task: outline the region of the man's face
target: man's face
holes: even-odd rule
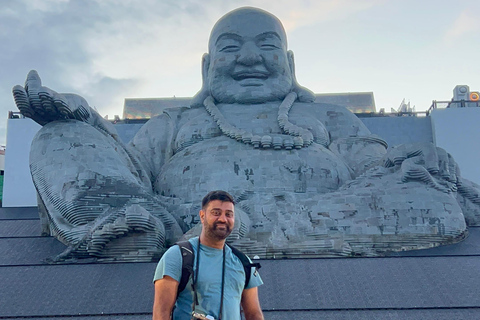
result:
[[[291,90],[293,82],[291,63],[287,55],[285,34],[279,22],[272,17],[261,12],[248,11],[229,15],[219,22],[212,32],[209,45],[210,57],[207,80],[212,95],[218,103],[260,103],[268,101],[282,100]]]
[[[205,208],[200,211],[200,218],[203,225],[203,229],[206,236],[213,240],[223,240],[227,238],[233,230],[234,224],[234,207],[233,203],[229,202],[225,202],[218,200],[214,200],[209,202]]]

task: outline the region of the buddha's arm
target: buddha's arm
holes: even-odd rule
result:
[[[353,178],[356,178],[367,170],[382,163],[382,160],[386,153],[387,145],[383,139],[373,135],[367,136],[355,136],[343,138],[339,138],[331,142],[329,149],[346,163],[350,168],[352,170]]]
[[[173,155],[174,145],[173,147],[176,128],[176,123],[172,116],[168,113],[164,113],[151,119],[141,128],[130,142],[128,148],[132,152],[148,173],[151,183],[153,183],[157,177],[166,161]]]
[[[387,143],[382,139],[376,135],[372,135],[368,129],[358,117],[344,107],[334,106],[325,106],[320,110],[319,118],[324,124],[330,135],[330,143],[327,147],[348,165],[352,171],[353,178],[358,176],[370,168],[380,164],[387,151]]]
[[[430,143],[411,143],[387,148],[387,143],[379,137],[371,134],[356,115],[344,113],[338,120],[339,125],[335,128],[329,148],[332,152],[345,161],[352,170],[352,178],[356,178],[369,169],[378,165],[393,168],[402,172],[402,182],[413,180],[422,181],[443,192],[455,191],[459,173],[454,159],[444,150]]]

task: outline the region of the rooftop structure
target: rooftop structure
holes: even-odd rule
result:
[[[149,119],[157,115],[161,114],[164,109],[171,108],[190,107],[191,98],[182,97],[180,98],[175,97],[171,98],[129,98],[125,99],[123,111],[123,119]],[[324,103],[337,105],[345,107],[354,113],[375,113],[376,111],[374,97],[372,92],[358,92],[354,93],[334,93],[316,94],[315,103]]]

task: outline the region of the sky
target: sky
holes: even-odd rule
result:
[[[62,93],[76,93],[82,96],[103,116],[123,115],[124,98],[191,97],[201,88],[201,57],[207,50],[208,37],[215,22],[227,12],[242,6],[258,7],[274,14],[283,22],[287,33],[289,49],[294,52],[297,79],[300,84],[317,93],[373,92],[377,109],[398,109],[403,99],[415,106],[417,111],[426,111],[434,100],[442,101],[451,100],[455,85],[468,85],[471,91],[480,91],[480,1],[476,0],[198,0],[0,0],[0,145],[5,145],[8,111],[17,111],[10,91],[15,84],[23,85],[29,69],[37,70],[45,86]]]

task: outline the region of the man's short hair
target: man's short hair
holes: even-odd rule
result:
[[[235,205],[234,197],[225,191],[221,190],[215,190],[217,191],[212,191],[210,192],[203,198],[202,203],[202,209],[203,209],[207,206],[209,202],[216,200],[219,200],[223,202],[230,202]]]

